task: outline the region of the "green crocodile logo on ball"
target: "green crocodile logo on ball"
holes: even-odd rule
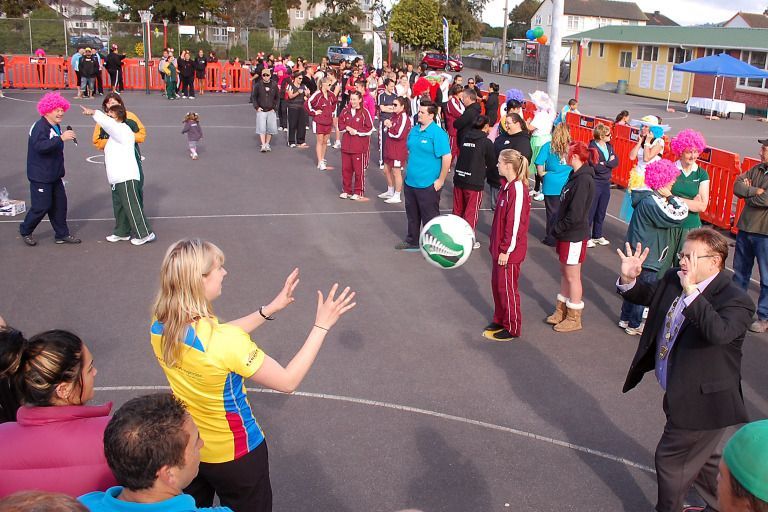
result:
[[[444,232],[439,224],[434,224],[424,233],[422,247],[430,258],[444,268],[450,268],[456,265],[464,254],[464,249],[462,245],[455,242],[451,236]]]

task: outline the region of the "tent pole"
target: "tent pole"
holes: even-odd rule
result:
[[[666,111],[669,112],[674,112],[674,109],[670,110],[670,101],[672,85],[674,73],[674,69],[673,69],[671,74],[670,75],[670,80],[669,84],[667,101],[666,106]]]
[[[713,89],[712,101],[711,105],[710,120],[714,120],[713,110],[714,112],[714,102],[716,91],[717,81],[718,75],[715,75],[715,79]]]

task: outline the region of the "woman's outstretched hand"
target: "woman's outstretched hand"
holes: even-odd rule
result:
[[[319,289],[317,292],[318,296],[318,303],[315,322],[315,325],[323,329],[328,330],[336,323],[341,316],[356,306],[356,302],[352,302],[356,294],[353,290],[352,292],[349,287],[345,287],[341,293],[336,298],[336,293],[339,287],[337,282],[331,288],[326,298]]]
[[[299,282],[299,269],[295,268],[286,279],[283,289],[279,293],[268,306],[268,310],[270,315],[279,311],[280,311],[295,301],[293,294]]]

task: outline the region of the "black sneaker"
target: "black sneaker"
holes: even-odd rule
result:
[[[71,235],[69,235],[63,238],[56,238],[55,241],[56,244],[79,244],[81,243],[81,239],[76,238]]]
[[[395,247],[396,250],[404,251],[415,252],[419,250],[419,246],[417,245],[410,244],[406,242],[399,242]]]
[[[494,332],[499,331],[503,329],[503,326],[497,323],[493,322],[489,323],[484,329],[484,331],[489,331]]]
[[[503,342],[513,341],[517,338],[509,333],[509,330],[503,329],[496,332],[484,331],[482,336],[492,341]]]
[[[22,236],[22,239],[25,244],[29,246],[35,246],[37,245],[37,241],[35,239],[32,235],[25,235],[27,236]]]

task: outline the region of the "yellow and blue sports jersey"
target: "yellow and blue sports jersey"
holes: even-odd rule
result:
[[[199,430],[204,443],[201,453],[201,461],[209,463],[230,462],[248,453],[260,445],[264,439],[263,432],[254,417],[246,393],[244,380],[252,376],[263,364],[265,354],[240,327],[219,323],[216,317],[201,320],[188,327],[184,340],[184,349],[180,364],[169,368],[162,360],[161,338],[164,325],[155,319],[151,326],[151,343],[155,354],[174,394],[183,401]]]

